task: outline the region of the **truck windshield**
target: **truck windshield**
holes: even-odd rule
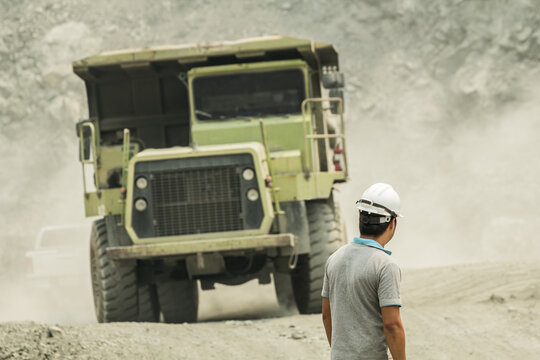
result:
[[[301,112],[301,103],[305,98],[304,73],[299,69],[288,69],[286,70],[208,76],[196,78],[193,82],[193,87],[195,106],[195,113],[198,120],[220,120],[230,118],[274,115],[297,114]]]

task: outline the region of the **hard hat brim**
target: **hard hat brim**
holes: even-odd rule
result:
[[[364,202],[361,200],[359,200],[356,205],[357,209],[368,213],[373,214],[384,216],[393,216],[402,218],[404,216],[399,212],[393,212],[383,206],[376,204],[371,204]]]
[[[367,204],[363,204],[359,203],[356,207],[360,210],[364,212],[366,212],[370,214],[374,214],[384,216],[391,216],[393,215],[389,212],[381,208],[373,206]]]

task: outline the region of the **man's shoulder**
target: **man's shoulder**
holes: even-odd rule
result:
[[[339,248],[333,253],[331,254],[327,260],[327,264],[332,262],[336,260],[334,259],[341,257],[342,255],[342,254],[346,253],[347,249],[350,245],[350,243],[349,243],[345,245],[344,245]]]
[[[399,266],[395,259],[391,256],[387,254],[382,251],[376,251],[378,252],[374,253],[371,259],[375,262],[381,266],[395,266],[399,268]]]
[[[342,246],[331,255],[328,259],[340,258],[346,255],[346,254],[350,254],[350,256],[354,256],[362,254],[370,257],[375,256],[382,259],[386,257],[391,258],[387,254],[380,250],[373,247],[367,246],[353,242],[350,242]]]
[[[327,260],[327,264],[334,264],[342,262],[353,262],[360,261],[364,263],[370,263],[378,267],[391,266],[395,266],[399,267],[397,263],[390,255],[379,249],[372,247],[354,243],[355,242],[351,242],[345,245],[344,245],[334,252]]]

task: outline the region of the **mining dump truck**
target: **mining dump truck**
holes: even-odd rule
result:
[[[343,75],[339,70],[337,51],[331,44],[286,37],[263,37],[230,42],[125,50],[98,54],[73,62],[73,70],[85,83],[90,118],[78,122],[79,154],[83,171],[85,213],[87,217],[96,217],[90,237],[91,276],[96,316],[99,322],[128,321],[192,322],[197,320],[199,290],[212,290],[216,284],[238,285],[257,278],[260,284],[270,284],[273,276],[278,300],[282,306],[295,305],[301,314],[320,312],[325,261],[344,241],[344,227],[333,193],[336,184],[347,181],[347,169],[343,111]]]

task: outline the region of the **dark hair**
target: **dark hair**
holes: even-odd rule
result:
[[[373,223],[373,219],[380,219],[386,216],[366,213],[368,212],[359,211],[359,227],[360,235],[365,235],[377,237],[384,233],[384,232],[390,224],[394,217],[391,218],[390,222],[377,223]]]

